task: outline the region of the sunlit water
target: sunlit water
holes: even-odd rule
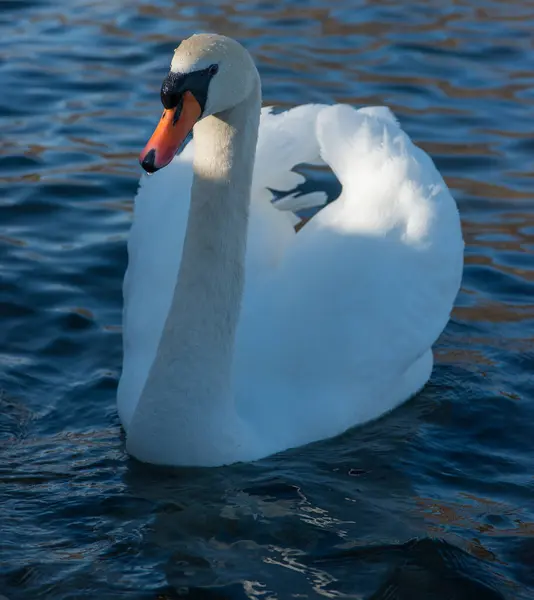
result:
[[[171,2],[128,0],[0,1],[0,480],[0,591],[12,600],[240,598],[471,599],[534,598],[534,349],[534,147],[533,2],[525,0],[386,1],[332,0]],[[410,135],[433,156],[458,200],[467,244],[464,284],[452,320],[436,347],[437,363],[430,385],[419,396],[380,421],[333,440],[252,464],[214,470],[158,470],[141,465],[127,457],[114,403],[121,358],[121,283],[126,261],[125,244],[139,172],[136,157],[160,114],[159,87],[177,41],[197,30],[217,31],[239,38],[254,55],[262,76],[265,102],[288,106],[311,101],[390,105]],[[329,178],[316,184],[335,189]]]

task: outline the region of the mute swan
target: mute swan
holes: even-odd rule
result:
[[[126,450],[141,461],[168,465],[217,466],[260,458],[293,447],[328,438],[386,413],[418,392],[429,379],[433,364],[432,346],[447,323],[462,278],[463,242],[457,206],[431,159],[408,139],[387,107],[355,110],[345,105],[306,105],[279,115],[261,110],[261,81],[250,54],[234,40],[219,35],[203,34],[186,39],[176,50],[161,93],[164,110],[159,125],[139,158],[145,171],[159,173],[141,180],[128,247],[129,263],[124,283],[124,363],[118,391],[118,411],[126,433]],[[281,211],[272,204],[270,189],[291,190],[301,179],[291,168],[301,162],[328,164],[342,184],[342,193],[295,234],[295,207],[324,204],[323,195],[291,196]],[[193,128],[194,138],[177,157],[175,153]]]

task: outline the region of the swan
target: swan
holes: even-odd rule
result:
[[[164,110],[155,132],[139,157],[143,170],[128,242],[128,265],[124,279],[123,364],[117,395],[118,413],[126,434],[126,452],[141,461],[160,465],[214,467],[252,460],[333,436],[385,414],[420,391],[429,379],[433,366],[432,346],[446,325],[462,279],[464,246],[458,209],[451,194],[429,156],[408,138],[389,109],[380,106],[356,110],[347,105],[304,105],[280,114],[261,108],[261,80],[250,54],[235,39],[213,34],[195,34],[177,47],[160,92]],[[327,164],[343,186],[339,198],[325,206],[296,233],[296,209],[326,204],[324,194],[292,194],[276,204],[271,190],[292,191],[303,178],[291,169],[298,163]],[[193,140],[183,145],[192,130]]]

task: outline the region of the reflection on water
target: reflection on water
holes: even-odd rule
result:
[[[534,6],[531,2],[387,0],[293,0],[285,5],[249,0],[203,2],[88,0],[55,3],[25,0],[0,2],[0,213],[1,334],[0,451],[1,504],[0,591],[13,600],[31,598],[241,598],[342,597],[390,600],[424,598],[530,598],[534,592],[533,435],[534,216],[532,119],[534,100],[532,36]],[[304,102],[341,102],[390,105],[412,137],[433,156],[459,202],[467,246],[464,284],[451,322],[436,348],[437,366],[431,383],[419,397],[377,423],[332,440],[253,464],[212,471],[152,469],[126,457],[113,401],[121,359],[120,315],[125,243],[139,171],[135,160],[160,112],[158,89],[177,41],[195,31],[215,31],[236,37],[252,51],[262,75],[265,102],[285,107]]]

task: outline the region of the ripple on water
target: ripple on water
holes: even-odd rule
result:
[[[534,208],[531,119],[533,110],[532,37],[534,11],[528,2],[421,2],[294,0],[284,4],[252,0],[203,2],[74,0],[61,2],[0,0],[0,215],[0,315],[0,491],[1,513],[0,590],[12,600],[103,598],[223,598],[356,597],[371,600],[426,598],[529,599],[534,588],[532,481],[533,440]],[[127,457],[114,403],[121,358],[121,282],[126,262],[125,244],[139,172],[136,157],[160,112],[159,88],[176,42],[196,30],[215,31],[239,38],[252,51],[261,72],[265,103],[284,107],[311,101],[390,105],[412,137],[432,155],[458,200],[467,245],[464,284],[449,325],[438,342],[433,380],[421,395],[384,419],[335,439],[248,465],[216,470],[148,468]],[[335,199],[340,188],[328,172],[305,169],[308,189],[319,187]]]

